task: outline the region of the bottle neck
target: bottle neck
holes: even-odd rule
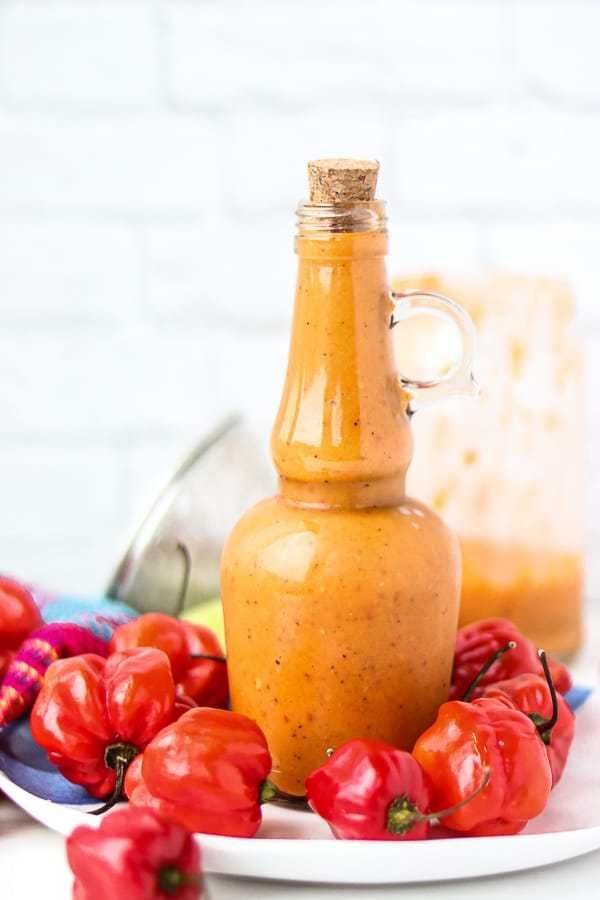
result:
[[[406,403],[396,376],[389,325],[391,308],[385,262],[387,235],[379,218],[374,229],[352,230],[347,218],[340,228],[303,226],[302,213],[296,247],[299,259],[296,298],[288,370],[281,403],[272,436],[272,454],[280,476],[281,494],[295,501],[312,505],[361,507],[394,505],[403,499],[405,476],[412,452],[412,442],[406,414]],[[362,204],[359,209],[362,217],[367,206],[382,208],[382,204]]]

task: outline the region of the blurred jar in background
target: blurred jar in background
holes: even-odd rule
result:
[[[574,297],[562,281],[501,274],[468,281],[434,275],[400,278],[394,284],[395,290],[418,288],[454,296],[472,316],[478,329],[477,372],[482,389],[479,401],[460,400],[420,410],[413,420],[417,452],[409,472],[408,492],[432,506],[460,535],[463,554],[462,624],[490,615],[510,618],[540,646],[563,656],[574,652],[580,644],[583,582],[583,504],[584,476],[582,348],[572,333]],[[414,345],[414,335],[397,328],[395,348],[405,370]],[[439,353],[440,337],[430,343]]]

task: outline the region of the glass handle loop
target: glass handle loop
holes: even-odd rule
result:
[[[442,294],[415,289],[399,292],[391,291],[390,296],[395,305],[390,321],[391,329],[419,313],[432,313],[448,321],[455,327],[461,342],[461,352],[459,357],[450,368],[438,377],[428,380],[420,380],[398,371],[398,377],[401,384],[411,396],[409,408],[413,411],[448,396],[457,394],[471,396],[477,395],[478,387],[473,372],[476,341],[476,333],[474,323],[470,316],[459,304]]]

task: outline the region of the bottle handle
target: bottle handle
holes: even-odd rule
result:
[[[462,343],[462,351],[458,360],[438,378],[427,380],[417,380],[399,372],[398,377],[401,384],[411,396],[409,408],[410,412],[451,395],[477,396],[479,390],[473,371],[476,340],[475,326],[470,316],[459,304],[442,294],[415,289],[399,292],[391,291],[390,296],[395,305],[390,321],[390,330],[412,316],[429,311],[451,322],[456,329]]]

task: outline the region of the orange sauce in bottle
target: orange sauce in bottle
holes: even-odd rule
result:
[[[223,551],[221,580],[233,708],[257,721],[266,735],[273,758],[273,780],[283,792],[303,796],[305,777],[326,759],[326,750],[354,737],[375,738],[409,749],[447,697],[459,607],[460,569],[458,543],[435,512],[405,495],[405,475],[413,452],[405,397],[396,375],[389,324],[391,307],[385,261],[387,238],[383,203],[352,197],[325,207],[301,206],[297,249],[299,268],[288,372],[272,439],[273,458],[279,473],[279,494],[256,505],[237,523]],[[346,163],[355,177],[366,163]]]

